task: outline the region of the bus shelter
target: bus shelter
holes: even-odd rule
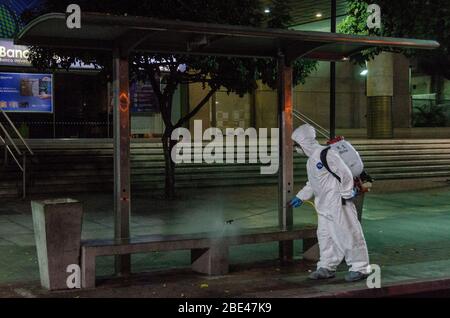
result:
[[[349,60],[353,55],[363,50],[374,47],[414,49],[434,49],[440,46],[436,41],[410,39],[359,36],[320,32],[262,28],[189,22],[130,16],[116,16],[107,14],[89,13],[81,13],[81,28],[69,29],[66,24],[66,15],[62,13],[50,13],[37,18],[27,25],[15,40],[16,44],[34,46],[73,49],[110,51],[113,59],[114,133],[114,196],[115,240],[126,240],[130,238],[130,209],[131,205],[130,180],[130,141],[129,56],[131,52],[172,53],[251,58],[265,58],[276,59],[278,66],[278,99],[279,153],[278,212],[280,229],[288,232],[293,223],[293,214],[288,202],[294,193],[293,184],[293,146],[291,140],[293,129],[293,97],[292,62],[298,58],[337,62]],[[121,255],[116,258],[116,272],[123,274],[130,273],[130,255]],[[280,260],[290,260],[293,256],[293,241],[281,241],[279,247]]]

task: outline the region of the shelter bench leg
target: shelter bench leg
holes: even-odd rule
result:
[[[81,264],[82,270],[81,268],[82,274],[82,288],[95,288],[96,280],[96,256],[95,252],[88,248],[82,247]]]
[[[279,257],[281,264],[283,264],[287,265],[292,263],[293,261],[293,254],[294,247],[293,243],[295,243],[291,240],[287,241],[280,241],[279,244]]]
[[[229,252],[227,246],[223,244],[215,244],[210,247],[203,249],[191,249],[191,259],[192,269],[197,272],[204,274],[211,275],[223,275],[228,273],[229,269],[229,263],[228,256]]]
[[[303,259],[311,261],[318,261],[320,258],[320,254],[318,242],[317,238],[304,238],[303,241]]]

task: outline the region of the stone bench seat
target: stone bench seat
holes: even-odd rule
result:
[[[242,230],[238,233],[203,233],[172,235],[155,235],[141,236],[122,241],[108,240],[91,240],[82,242],[81,254],[82,288],[95,288],[96,272],[96,257],[142,253],[161,251],[191,250],[191,262],[193,271],[209,275],[222,275],[228,273],[229,267],[228,253],[230,246],[261,243],[278,241],[279,242],[303,239],[303,250],[305,251],[316,243],[316,225],[303,225],[284,231],[277,228],[259,228]]]

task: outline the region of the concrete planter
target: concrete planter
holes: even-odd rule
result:
[[[67,289],[66,279],[71,274],[66,272],[68,266],[72,264],[79,264],[80,252],[81,231],[83,212],[83,208],[81,203],[72,199],[53,199],[55,200],[32,201],[31,203],[36,246],[38,258],[41,282],[42,286],[47,289],[52,290]]]

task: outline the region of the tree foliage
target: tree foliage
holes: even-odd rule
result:
[[[415,111],[413,114],[413,127],[445,127],[446,125],[447,117],[445,111],[444,105],[438,105],[434,103],[430,103],[430,101],[426,101],[421,106],[415,107]]]
[[[182,20],[233,24],[238,25],[260,25],[263,18],[258,0],[242,0],[218,1],[196,0],[187,1],[175,0],[119,1],[115,0],[101,1],[80,0],[76,2],[84,12],[99,12],[120,15],[130,15]],[[249,82],[248,78],[255,79],[255,69],[249,62],[242,59],[235,59],[219,57],[200,57],[183,55],[163,54],[145,54],[137,52],[130,58],[137,63],[131,64],[132,76],[140,77],[153,75],[167,77],[159,71],[162,66],[171,70],[168,74],[177,84],[182,83],[202,82],[209,85],[213,90],[221,86],[231,92],[235,92],[241,95],[255,88],[254,80]],[[75,60],[95,64],[107,74],[111,73],[111,55],[106,53],[78,50],[50,49],[33,47],[30,56],[32,62],[36,67],[43,68],[69,67]],[[28,13],[23,17],[28,21],[38,15],[49,12],[65,12],[66,6],[74,1],[68,0],[45,0],[41,8]],[[177,72],[179,64],[185,64],[187,67],[186,72]],[[143,64],[154,67],[145,67],[145,74],[141,73]]]
[[[381,29],[373,29],[369,30],[366,23],[368,15],[367,10],[367,5],[374,2],[370,0],[348,0],[348,15],[338,27],[338,31],[342,33],[386,36],[393,37],[427,39],[437,40],[441,45],[439,49],[431,51],[417,50],[396,50],[410,57],[416,57],[422,70],[426,71],[431,74],[440,75],[450,79],[450,58],[449,54],[450,46],[450,8],[448,0],[435,0],[431,1],[415,0],[398,0],[394,1],[382,0],[375,1],[381,8],[381,21],[382,25]],[[379,53],[381,49],[375,49],[366,51],[355,57],[356,61],[361,63]]]

